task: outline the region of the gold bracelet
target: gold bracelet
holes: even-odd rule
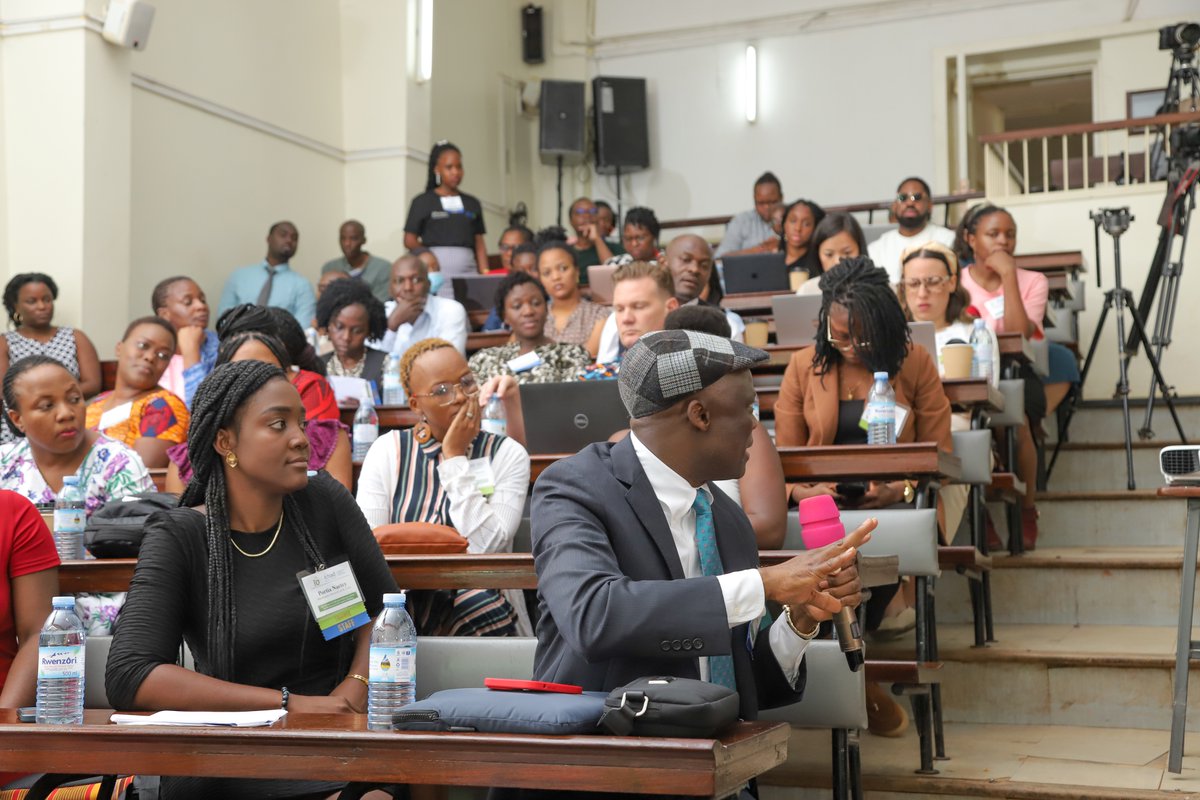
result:
[[[820,623],[817,623],[813,630],[807,634],[799,630],[794,623],[792,619],[789,605],[783,604],[784,617],[788,625],[796,635],[805,640],[811,640],[820,632]]]
[[[359,674],[349,674],[346,678],[358,680],[365,686],[369,688],[369,682],[367,678]]]

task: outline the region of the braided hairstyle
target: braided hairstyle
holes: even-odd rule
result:
[[[58,296],[58,288],[56,282],[47,274],[36,272],[18,274],[12,277],[5,287],[3,295],[3,303],[11,324],[15,327],[21,324],[16,310],[20,289],[30,283],[42,283],[49,288],[52,298],[56,300]]]
[[[274,355],[280,366],[286,373],[291,371],[292,364],[286,348],[278,338],[272,335],[258,331],[245,331],[227,336],[220,340],[215,366],[233,362],[236,355],[243,345],[250,341],[256,341],[262,344]]]
[[[317,355],[300,324],[290,312],[283,308],[271,306],[266,309],[274,324],[274,329],[266,332],[273,333],[286,347],[292,364],[301,369],[316,373],[322,376],[326,375],[326,366]]]
[[[382,339],[387,330],[387,320],[384,306],[374,295],[366,284],[359,280],[339,280],[329,285],[318,300],[316,306],[316,323],[319,328],[328,328],[332,321],[344,308],[355,305],[361,305],[366,312],[368,321],[367,339],[375,340]]]
[[[271,380],[288,380],[278,367],[259,361],[243,361],[217,366],[201,383],[194,396],[187,445],[193,475],[181,496],[181,507],[205,506],[208,593],[207,636],[213,677],[234,682],[236,615],[232,577],[232,551],[227,487],[223,460],[215,447],[218,431],[240,425],[242,410],[246,402]],[[316,569],[324,560],[308,528],[296,499],[289,494],[283,501],[284,514],[299,537],[310,568]]]
[[[461,152],[459,148],[453,144],[447,141],[443,141],[436,144],[431,150],[427,170],[427,178],[425,190],[427,192],[433,191],[440,183],[438,177],[435,172],[435,168],[441,155],[448,151],[457,152],[461,157]]]
[[[266,307],[248,303],[244,303],[232,307],[221,314],[217,320],[215,330],[219,338],[223,339],[236,333],[248,331],[257,331],[275,335],[274,322]]]
[[[15,383],[22,374],[40,366],[53,365],[65,368],[60,362],[48,356],[35,354],[23,358],[10,365],[3,377],[2,391],[3,403],[3,411],[4,420],[13,434],[19,438],[23,438],[24,434],[9,417],[7,410],[16,408]]]
[[[891,285],[886,270],[879,268],[866,256],[844,259],[825,273],[821,281],[822,297],[813,362],[814,375],[825,375],[831,367],[843,361],[842,353],[827,339],[830,307],[834,302],[848,308],[850,329],[856,332],[854,336],[870,343],[870,348],[863,350],[856,349],[856,354],[870,372],[885,371],[892,377],[897,374],[910,348],[911,337],[904,311]]]

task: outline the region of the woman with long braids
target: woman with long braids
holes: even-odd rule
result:
[[[154,514],[148,521],[129,595],[106,667],[107,697],[119,709],[236,711],[281,707],[296,711],[323,713],[364,712],[367,698],[369,624],[326,641],[307,604],[296,574],[350,563],[370,616],[379,613],[383,594],[397,589],[368,525],[348,491],[326,475],[308,476],[309,442],[305,434],[305,411],[298,393],[279,368],[260,361],[245,361],[220,365],[201,383],[194,398],[187,449],[196,476],[184,491],[179,508]],[[163,777],[161,798],[305,797],[337,791],[340,785],[293,781],[225,780]],[[181,643],[186,643],[195,659],[195,672],[176,665]]]
[[[405,226],[404,244],[410,251],[420,246],[429,248],[434,254],[446,279],[440,295],[449,297],[452,289],[450,277],[488,273],[488,258],[482,207],[478,199],[458,190],[464,175],[461,151],[451,143],[443,141],[436,144],[430,154],[425,191],[412,200]]]
[[[786,368],[775,412],[777,446],[812,446],[866,443],[866,431],[859,424],[875,372],[888,372],[898,407],[906,409],[908,418],[897,429],[897,442],[935,442],[945,451],[951,450],[951,409],[944,392],[933,356],[918,344],[911,343],[907,321],[886,273],[865,257],[846,258],[821,276],[822,303],[815,346],[795,352]],[[789,484],[788,499],[792,503],[815,495],[832,495],[841,507],[872,509],[914,502],[915,492],[911,482],[871,481],[859,499],[839,494],[834,484]],[[910,598],[890,587],[876,587],[866,606],[866,629],[899,635],[916,623]],[[877,735],[898,736],[907,728],[907,717],[897,703],[877,684],[867,683],[869,730]]]

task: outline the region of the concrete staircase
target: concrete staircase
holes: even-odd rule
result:
[[[1120,408],[1084,408],[1077,413],[1046,494],[1039,498],[1040,532],[1037,550],[1018,557],[996,555],[992,580],[997,642],[985,648],[974,648],[966,579],[949,573],[938,580],[937,595],[948,760],[937,762],[938,776],[917,776],[917,741],[912,730],[897,740],[861,734],[864,786],[868,800],[911,798],[1124,798],[1200,796],[1200,670],[1193,672],[1188,721],[1189,737],[1182,776],[1165,772],[1185,510],[1182,502],[1156,499],[1154,490],[1163,483],[1156,462],[1160,447],[1176,442],[1170,417],[1160,405],[1155,415],[1156,441],[1135,444],[1136,492],[1127,491]],[[829,736],[824,732],[796,731],[787,764],[766,782],[794,784],[764,786],[763,798],[797,800],[829,796]],[[869,657],[912,657],[912,639],[870,646]],[[1200,441],[1200,403],[1179,406],[1188,437]],[[1141,425],[1141,413],[1135,414],[1134,431]],[[993,514],[1002,533],[1002,516]]]

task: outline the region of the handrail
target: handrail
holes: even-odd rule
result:
[[[665,229],[712,226],[726,224],[732,219],[731,215],[660,221],[660,228]],[[893,200],[882,200],[823,207],[826,212],[843,212],[847,213],[885,211],[891,208]],[[980,190],[936,196],[930,199],[933,205],[950,205],[984,198],[986,194]]]
[[[1136,118],[1103,122],[1082,123],[988,134],[980,134],[977,138],[981,144],[1003,143],[1045,137],[1083,134],[1135,128],[1144,128],[1193,122],[1200,122],[1200,111],[1159,115],[1154,117]]]

